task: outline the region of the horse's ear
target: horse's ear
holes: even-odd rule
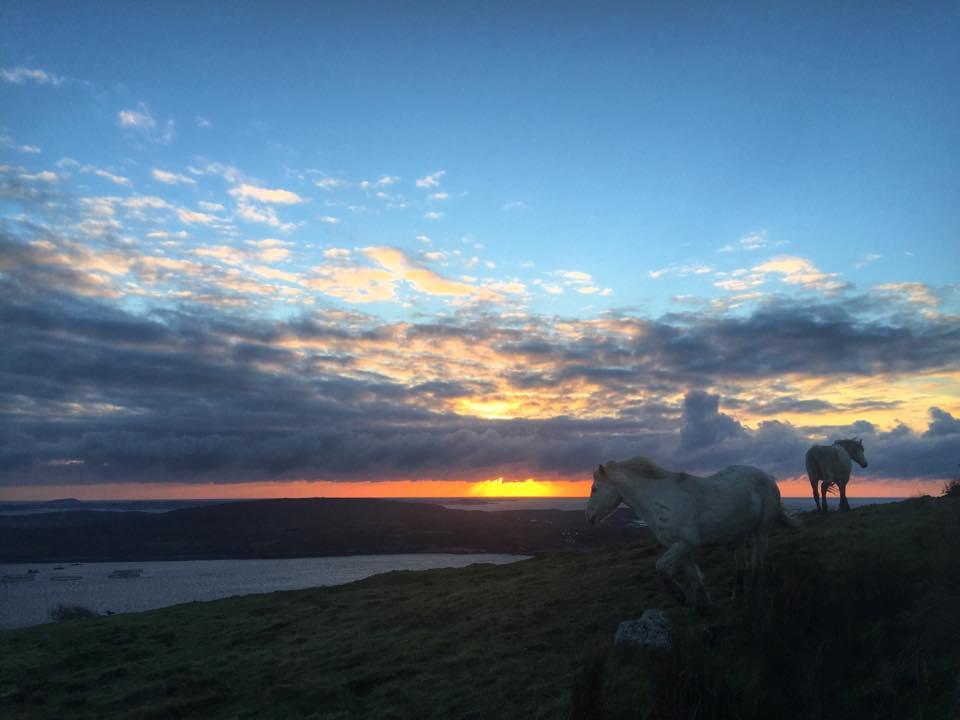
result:
[[[606,473],[605,469],[602,463],[598,467],[597,473],[602,475]]]

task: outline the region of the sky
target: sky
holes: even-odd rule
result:
[[[960,463],[960,43],[960,6],[953,2],[887,3],[474,3],[75,3],[6,1],[0,16],[0,499],[337,495],[586,494],[597,463],[643,454],[672,469],[706,474],[733,463],[757,465],[776,475],[786,495],[807,494],[802,458],[809,445],[862,437],[870,468],[855,470],[850,495],[936,494]]]

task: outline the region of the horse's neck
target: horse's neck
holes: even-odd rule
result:
[[[623,499],[636,513],[640,517],[649,523],[649,518],[655,511],[658,505],[662,504],[668,493],[672,490],[673,480],[668,478],[661,479],[631,478],[631,481],[624,483],[621,489],[621,495]]]
[[[852,457],[851,453],[846,446],[842,441],[835,441],[832,447],[842,452],[840,455],[841,459],[845,456],[848,460]]]

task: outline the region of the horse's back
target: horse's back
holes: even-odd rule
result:
[[[826,481],[832,484],[846,481],[849,477],[851,469],[850,457],[842,447],[835,445],[814,445],[806,452],[806,466],[809,477],[813,481]]]
[[[770,525],[775,519],[780,510],[780,494],[774,478],[763,470],[752,466],[734,465],[701,480],[698,502],[702,538],[704,542],[726,542],[755,532]]]

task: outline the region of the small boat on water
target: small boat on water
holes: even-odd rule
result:
[[[140,577],[143,569],[119,569],[112,572],[107,577],[115,579],[134,578]]]
[[[4,575],[1,580],[5,583],[32,581],[36,578],[33,574],[25,574],[23,575]]]
[[[82,576],[76,575],[51,575],[49,580],[60,581],[78,581],[82,579]]]

